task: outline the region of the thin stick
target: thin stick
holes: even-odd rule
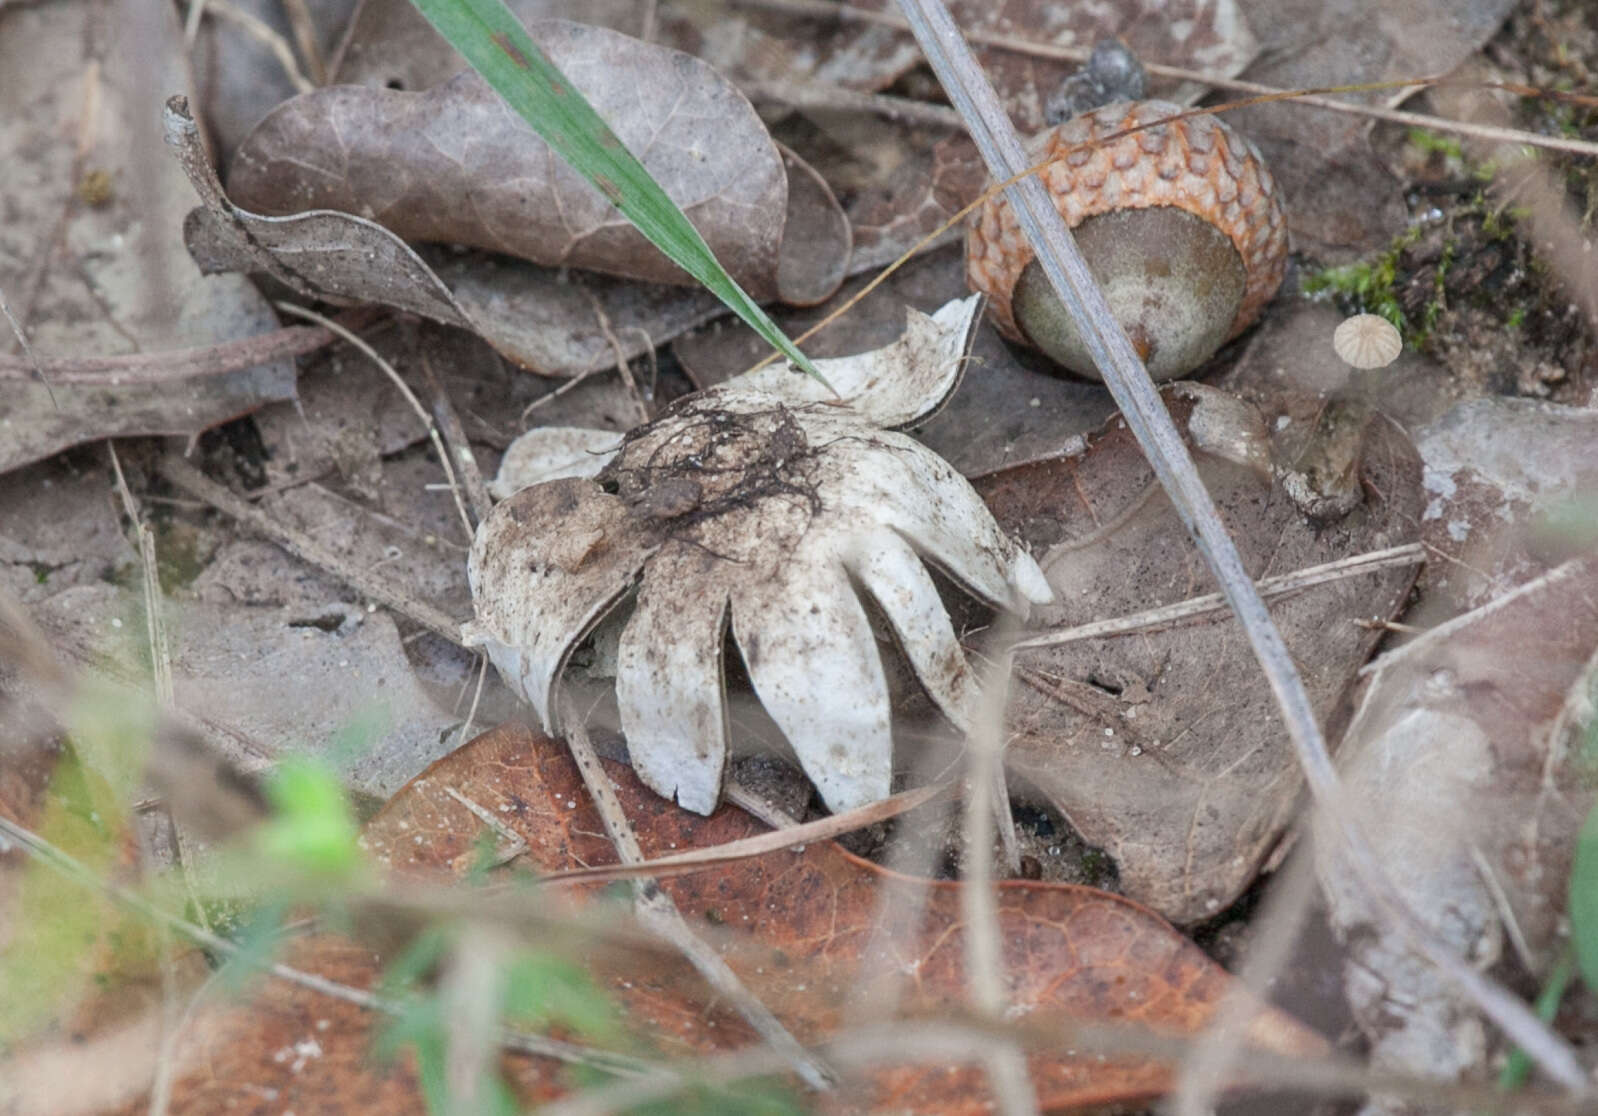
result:
[[[771,853],[830,839],[905,813],[941,795],[949,789],[949,784],[939,784],[900,793],[849,811],[757,835],[687,852],[631,863],[566,870],[539,877],[540,885],[606,881],[652,877],[659,879],[688,874]]]
[[[964,124],[957,113],[947,107],[897,96],[867,93],[823,82],[791,80],[740,82],[739,87],[750,100],[778,102],[798,109],[849,112],[874,115],[908,124],[964,131]]]
[[[24,359],[31,375],[44,385],[54,407],[59,411],[59,404],[56,400],[50,381],[45,375],[36,356],[33,351],[21,326],[13,315],[6,301],[3,290],[0,290],[0,312],[5,318],[22,350]],[[5,357],[0,355],[0,361],[5,361]]]
[[[471,733],[479,705],[487,670],[489,660],[485,653],[478,651],[477,655],[479,667],[471,705],[459,736],[459,744],[463,745],[471,739]]]
[[[107,447],[124,510],[133,525],[141,561],[141,577],[146,615],[146,630],[156,697],[163,709],[170,709],[174,703],[170,645],[166,635],[154,537],[143,519],[141,512],[128,487],[113,442],[107,441]]]
[[[410,388],[389,363],[359,336],[338,323],[320,314],[290,302],[280,301],[275,304],[280,311],[314,322],[333,332],[371,359],[397,388],[421,421],[440,459],[469,544],[474,537],[475,529],[464,504],[452,461],[433,418],[422,405]]]
[[[1383,1093],[1424,1105],[1429,1111],[1528,1112],[1571,1114],[1591,1112],[1578,1100],[1528,1092],[1505,1093],[1489,1085],[1461,1085],[1367,1070],[1346,1058],[1294,1057],[1251,1048],[1247,1065],[1240,1067],[1238,1084],[1300,1089],[1328,1097]],[[1056,1018],[1045,1023],[1022,1022],[899,1020],[854,1028],[831,1039],[820,1051],[841,1067],[864,1070],[883,1064],[931,1065],[936,1070],[977,1060],[1002,1041],[1023,1042],[1035,1050],[1059,1048],[1063,1029]],[[1169,1063],[1181,1058],[1191,1042],[1134,1025],[1080,1023],[1069,1027],[1069,1044],[1080,1054],[1110,1057],[1141,1056]],[[607,1083],[540,1109],[544,1116],[606,1116],[671,1096],[681,1085],[659,1079]],[[782,1071],[783,1064],[768,1050],[753,1048],[673,1064],[683,1080],[718,1086]]]
[[[304,61],[312,83],[318,87],[326,85],[328,81],[326,64],[317,40],[314,22],[306,0],[282,0],[282,6],[291,28],[301,57]]]
[[[1160,629],[1188,619],[1228,609],[1225,598],[1217,592],[1125,616],[1042,632],[1013,644],[1015,650],[1057,646],[1077,641]],[[1314,587],[1392,567],[1423,563],[1427,552],[1419,543],[1400,546],[1353,556],[1260,580],[1254,584],[1263,599],[1273,600]]]
[[[1051,286],[1069,314],[1117,404],[1233,610],[1267,678],[1312,795],[1381,918],[1460,985],[1481,1008],[1553,1078],[1577,1094],[1586,1095],[1591,1087],[1572,1048],[1520,1000],[1480,973],[1443,942],[1411,908],[1386,873],[1346,801],[1305,687],[1265,604],[1258,595],[1177,430],[1123,329],[1116,321],[1063,220],[1038,178],[1026,175],[1005,189],[1021,226]],[[1009,179],[1028,170],[1028,159],[1002,104],[940,0],[899,0],[923,50],[955,108],[961,112],[994,178]]]
[[[316,87],[301,71],[291,46],[278,32],[251,13],[236,7],[228,0],[204,0],[203,13],[231,23],[268,49],[298,94],[310,92]],[[195,22],[195,11],[191,6],[190,21]]]
[[[433,395],[433,412],[445,440],[455,454],[455,462],[460,472],[475,521],[479,524],[487,517],[493,505],[462,424],[450,398],[435,370],[424,346],[418,346],[422,369]]]
[[[366,1009],[397,1017],[407,1009],[402,1003],[279,963],[267,961],[259,950],[248,949],[157,907],[138,894],[103,879],[83,863],[31,831],[0,815],[0,834],[10,838],[34,857],[88,890],[98,892],[156,924],[168,928],[204,948],[241,961],[262,973]],[[506,1030],[499,1033],[499,1042],[505,1048],[577,1064],[628,1077],[664,1076],[681,1085],[673,1069],[627,1055],[534,1035]]]
[[[1474,138],[1534,146],[1585,156],[1598,156],[1598,143],[1455,120],[1430,115],[1334,99],[1332,93],[1395,91],[1453,84],[1433,76],[1303,90],[1287,90],[1225,75],[1144,61],[1143,68],[1152,76],[1188,81],[1275,101],[1285,101],[1320,109]],[[908,32],[912,29],[908,20],[890,11],[865,9],[826,0],[732,0],[737,5],[843,22],[861,22]],[[969,41],[1032,57],[1079,63],[1088,62],[1091,48],[1042,43],[996,32],[972,31],[965,36]],[[1509,90],[1525,96],[1541,92],[1516,86]],[[1492,87],[1493,83],[1470,83],[1472,88]],[[1240,106],[1216,106],[1217,112]]]
[[[1174,1116],[1202,1116],[1213,1111],[1214,1103],[1248,1044],[1248,1028],[1252,1020],[1269,1011],[1268,990],[1271,982],[1285,969],[1318,888],[1312,857],[1302,852],[1277,879],[1281,886],[1273,887],[1255,925],[1262,931],[1253,937],[1250,950],[1241,972],[1223,997],[1210,1022],[1184,1060],[1174,1088]]]
[[[124,384],[158,384],[232,372],[281,359],[308,354],[331,343],[336,337],[330,330],[315,327],[295,326],[235,340],[197,348],[110,356],[36,359],[0,354],[0,381],[45,378],[56,383],[113,386]]]
[[[976,717],[967,737],[967,792],[963,802],[962,835],[964,858],[959,903],[965,929],[964,942],[968,992],[974,1009],[991,1019],[1003,1019],[1007,1008],[1006,982],[996,890],[993,880],[993,839],[998,803],[1014,841],[1002,771],[1004,712],[1010,674],[1009,656],[1000,654],[986,673]],[[999,1109],[1010,1116],[1037,1112],[1037,1102],[1022,1052],[1012,1045],[986,1052],[983,1059]]]
[[[420,624],[454,644],[475,651],[463,642],[459,622],[427,603],[416,599],[396,587],[391,579],[383,578],[336,555],[306,533],[278,521],[205,476],[179,457],[168,455],[160,463],[161,473],[177,487],[236,519],[269,538],[301,559],[325,570],[357,590],[365,596]]]
[[[815,1090],[831,1090],[835,1079],[830,1068],[798,1042],[771,1010],[752,994],[720,954],[693,932],[670,897],[652,879],[633,880],[636,914],[641,924],[659,934],[679,950],[718,994],[723,995],[769,1046],[783,1057],[788,1067]],[[568,695],[560,695],[562,725],[567,743],[619,858],[626,864],[638,864],[645,860],[635,832]]]

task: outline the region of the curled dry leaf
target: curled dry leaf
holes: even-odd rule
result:
[[[185,99],[176,97],[166,105],[166,137],[205,206],[190,212],[184,223],[184,238],[191,255],[205,273],[240,271],[268,274],[305,296],[338,304],[381,303],[474,332],[515,364],[548,376],[576,376],[627,361],[722,311],[720,302],[708,291],[620,280],[578,272],[565,274],[506,256],[459,252],[439,246],[412,247],[379,224],[348,213],[317,211],[285,217],[263,216],[235,206],[223,193]]]
[[[1229,613],[1221,612],[1176,625],[1019,652],[1007,715],[1012,734],[1006,762],[1057,806],[1088,841],[1114,855],[1125,892],[1180,924],[1207,918],[1226,906],[1246,887],[1294,815],[1301,779],[1265,681]],[[1055,603],[1035,613],[1031,627],[1058,628],[1127,615],[1213,591],[1213,583],[1126,427],[1116,418],[1081,454],[1000,471],[974,480],[1003,526],[1019,533],[1034,550],[1057,593]],[[1189,383],[1166,389],[1165,397],[1252,576],[1260,578],[1412,541],[1421,507],[1418,460],[1403,434],[1379,419],[1363,428],[1363,453],[1356,459],[1364,502],[1339,518],[1312,524],[1273,481],[1271,442],[1253,406],[1207,386]],[[1379,636],[1356,621],[1397,614],[1415,574],[1412,567],[1372,572],[1310,590],[1271,607],[1321,717],[1330,715]]]
[[[557,724],[555,690],[571,650],[629,593],[635,598],[618,650],[617,697],[633,763],[646,783],[692,810],[708,814],[719,798],[729,740],[721,652],[729,623],[756,692],[831,809],[842,810],[887,796],[892,769],[889,693],[872,626],[857,591],[863,588],[888,620],[912,668],[942,712],[962,731],[971,724],[977,687],[923,558],[989,604],[1019,613],[1050,596],[1034,561],[1002,532],[971,488],[948,463],[890,427],[907,425],[938,407],[958,381],[980,300],[968,297],[930,318],[913,312],[902,340],[872,354],[818,363],[843,398],[775,366],[689,398],[626,438],[597,480],[568,477],[523,488],[501,504],[479,529],[468,566],[478,617],[466,630],[552,730]]]
[[[227,185],[239,205],[279,216],[321,208],[366,216],[408,240],[476,246],[554,267],[574,267],[652,282],[695,282],[645,239],[608,199],[562,159],[474,72],[466,72],[424,93],[341,85],[320,89],[287,101],[263,120],[234,156]],[[824,184],[793,156],[794,176],[747,99],[708,65],[677,52],[601,28],[555,20],[532,23],[528,32],[693,222],[724,267],[755,299],[813,303],[827,297],[843,279],[850,248],[849,227]],[[790,215],[804,223],[790,230]]]

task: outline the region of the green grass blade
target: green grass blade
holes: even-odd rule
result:
[[[1594,807],[1588,815],[1578,837],[1569,884],[1568,906],[1572,941],[1580,973],[1589,988],[1598,988],[1598,807]]]
[[[795,365],[825,384],[826,380],[737,283],[722,268],[698,231],[586,100],[569,83],[500,0],[412,0],[416,7],[509,105],[525,119],[556,153],[582,174],[651,242],[715,295]]]

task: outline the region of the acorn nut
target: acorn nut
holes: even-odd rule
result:
[[[1244,331],[1277,289],[1286,270],[1287,226],[1271,176],[1253,145],[1211,114],[1164,123],[1091,147],[1092,140],[1186,111],[1173,103],[1148,100],[1113,104],[1065,122],[1034,137],[1028,149],[1032,163],[1053,159],[1039,174],[1123,327],[1156,381],[1173,379],[1196,369],[1226,341]],[[974,217],[967,238],[968,285],[990,296],[990,314],[1003,335],[1039,349],[1073,372],[1098,381],[1100,375],[1038,265],[1008,201],[1001,194],[987,201]]]

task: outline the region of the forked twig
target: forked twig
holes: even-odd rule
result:
[[[1343,792],[1304,684],[1264,603],[1253,585],[1179,434],[1129,339],[1116,321],[1062,218],[1038,178],[1028,175],[1005,187],[1019,224],[1052,288],[1067,310],[1112,395],[1235,614],[1267,678],[1312,795],[1380,916],[1432,963],[1450,975],[1494,1022],[1555,1080],[1583,1095],[1591,1088],[1573,1049],[1520,1000],[1480,973],[1438,938],[1398,892],[1364,835]],[[1028,169],[1028,159],[1006,111],[941,0],[899,0],[919,44],[995,178],[1008,180]]]

